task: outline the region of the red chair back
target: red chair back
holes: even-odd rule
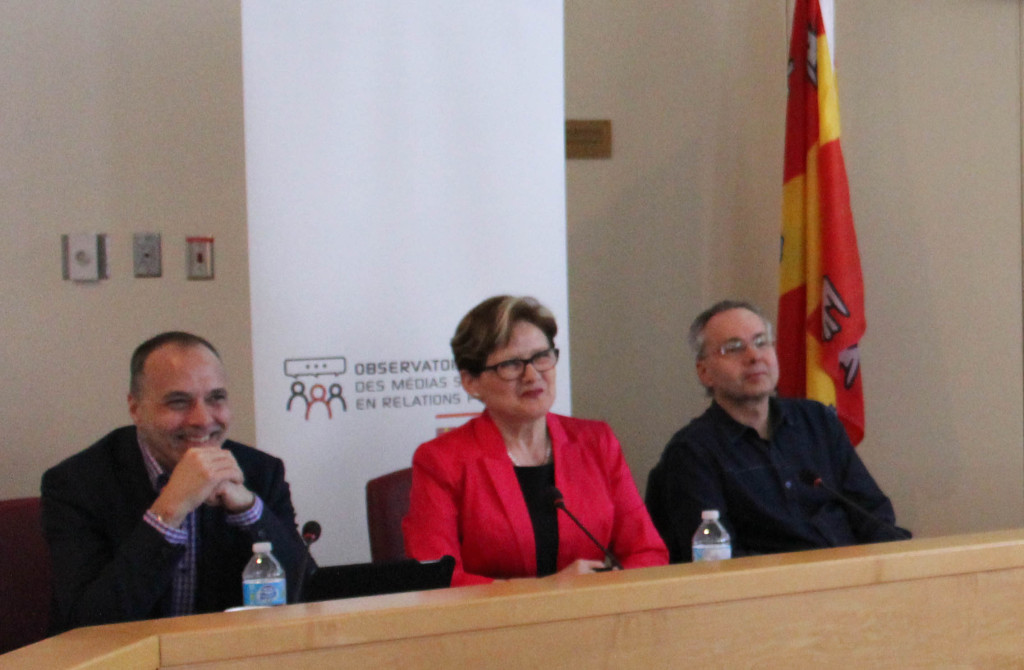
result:
[[[380,562],[398,560],[406,558],[401,523],[409,508],[409,495],[412,478],[412,468],[407,468],[369,480],[366,486],[367,515],[370,543],[372,562]]]
[[[48,547],[43,535],[40,516],[40,497],[0,500],[0,654],[43,639],[46,635],[49,621],[52,571]]]

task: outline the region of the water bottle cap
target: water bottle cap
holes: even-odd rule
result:
[[[712,510],[703,510],[701,514],[702,520],[719,520],[719,510]]]
[[[253,553],[270,553],[272,549],[272,542],[261,541],[263,542],[255,542],[252,546]]]

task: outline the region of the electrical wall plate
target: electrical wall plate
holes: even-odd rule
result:
[[[108,278],[107,260],[108,256],[108,242],[106,234],[82,233],[66,234],[61,236],[62,250],[62,274],[64,279],[80,282],[93,282]]]
[[[161,250],[161,237],[159,233],[135,233],[133,237],[133,265],[135,277],[160,277],[162,273]]]
[[[187,279],[213,279],[214,275],[213,254],[214,237],[186,237],[187,247]]]

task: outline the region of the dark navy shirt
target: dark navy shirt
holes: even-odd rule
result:
[[[701,521],[701,510],[716,509],[731,536],[733,556],[823,548],[897,539],[893,530],[846,506],[826,490],[801,482],[801,470],[815,471],[827,486],[839,491],[888,525],[894,523],[894,509],[856,453],[833,410],[812,400],[770,399],[770,440],[763,440],[754,429],[738,423],[716,403],[672,437],[648,480],[647,505],[655,524],[669,548],[671,562],[690,561],[692,536]]]

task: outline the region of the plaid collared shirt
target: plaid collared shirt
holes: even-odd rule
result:
[[[171,527],[150,510],[146,510],[144,521],[160,532],[168,543],[185,546],[185,552],[174,571],[171,603],[165,614],[170,616],[187,615],[195,612],[197,570],[200,540],[197,530],[197,515],[195,509],[187,515],[180,528]],[[154,458],[148,448],[140,442],[140,449],[148,476],[155,491],[160,492],[170,477]],[[252,526],[262,517],[263,503],[260,497],[254,494],[254,504],[247,510],[234,514],[226,514],[225,521],[230,525],[242,527]]]

